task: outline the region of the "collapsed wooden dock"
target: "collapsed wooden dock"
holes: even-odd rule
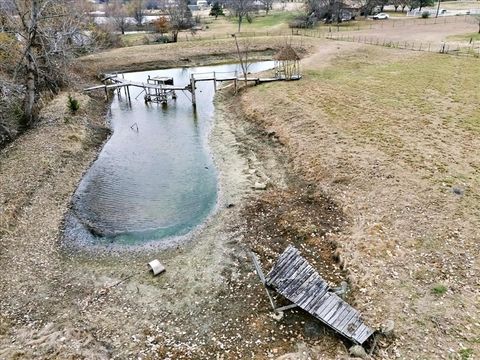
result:
[[[355,343],[361,345],[375,332],[364,323],[359,312],[353,308],[331,290],[328,284],[308,262],[303,258],[295,247],[289,246],[280,256],[270,272],[264,277],[258,261],[254,256],[254,263],[260,278],[266,287],[272,306],[276,311],[299,307],[304,310],[341,335]],[[269,289],[273,289],[293,304],[276,309],[274,302],[269,293]]]

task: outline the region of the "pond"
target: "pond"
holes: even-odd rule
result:
[[[136,245],[156,241],[166,242],[170,237],[184,235],[206,220],[215,208],[217,197],[217,176],[212,155],[208,147],[208,136],[213,120],[214,107],[213,100],[215,92],[212,82],[198,82],[197,87],[197,108],[192,107],[189,93],[177,92],[177,100],[169,100],[167,105],[145,102],[140,88],[130,87],[131,105],[121,93],[114,96],[109,117],[113,133],[80,183],[73,197],[72,208],[66,219],[66,234],[70,241],[81,244],[105,245],[110,244]],[[164,76],[173,77],[175,85],[186,86],[192,73],[241,71],[237,64],[190,68],[176,68],[164,70],[129,73],[124,74],[125,79],[140,82],[146,82],[147,77]],[[260,62],[249,65],[249,72],[263,71],[273,67],[273,62]]]

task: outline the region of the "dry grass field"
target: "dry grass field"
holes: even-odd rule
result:
[[[296,170],[339,204],[348,218],[349,224],[343,233],[335,237],[354,282],[357,304],[371,323],[379,325],[387,319],[395,320],[397,336],[395,346],[380,350],[380,358],[471,358],[480,355],[479,281],[480,177],[480,104],[478,60],[362,46],[350,50],[325,44],[331,50],[307,60],[303,80],[293,83],[270,84],[251,89],[242,95],[241,104],[248,119],[276,132],[290,153]]]
[[[184,243],[167,250],[154,247],[130,252],[113,248],[111,253],[72,252],[62,245],[62,226],[72,193],[108,133],[103,127],[106,107],[101,94],[90,97],[75,92],[82,109],[74,116],[66,110],[67,93],[63,93],[43,108],[41,123],[0,152],[0,291],[0,358],[18,358],[271,359],[347,359],[349,345],[310,317],[294,309],[278,321],[272,318],[266,295],[255,274],[246,250],[252,248],[260,254],[265,270],[288,243],[295,243],[333,286],[345,279],[352,285],[347,300],[362,312],[367,323],[376,329],[388,320],[395,321],[394,339],[379,340],[373,359],[474,359],[480,357],[480,259],[480,124],[479,59],[296,36],[291,40],[302,55],[303,80],[292,82],[276,82],[240,90],[236,95],[228,85],[217,96],[215,122],[209,141],[218,171],[220,193],[218,211]],[[121,48],[81,58],[85,78],[99,72],[208,64],[236,60],[234,41],[225,39]],[[368,30],[368,34],[439,42],[447,36],[473,33],[474,24],[440,25]],[[256,58],[265,59],[289,39],[281,37],[257,37],[250,40]],[[155,278],[146,272],[146,262],[158,257],[168,270]],[[254,191],[255,181],[268,182],[268,191]]]

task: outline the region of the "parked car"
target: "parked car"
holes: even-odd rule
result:
[[[389,15],[385,13],[380,13],[373,16],[374,21],[375,20],[385,20],[389,19]]]

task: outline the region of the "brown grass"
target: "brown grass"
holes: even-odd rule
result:
[[[463,348],[471,348],[479,355],[478,280],[479,273],[478,244],[480,185],[478,149],[480,145],[480,97],[477,86],[480,80],[477,60],[438,55],[406,53],[388,49],[363,47],[354,52],[347,51],[330,61],[335,67],[310,61],[303,80],[295,83],[274,83],[252,89],[242,96],[243,109],[250,119],[276,131],[292,156],[296,170],[334,198],[349,218],[349,229],[337,237],[351,273],[357,280],[357,301],[368,322],[375,326],[390,318],[396,322],[397,341],[389,350],[380,350],[380,358],[394,357],[396,353],[405,358],[415,358],[421,354],[428,358],[460,354]],[[432,288],[440,282],[448,289],[441,297],[432,293]]]
[[[152,45],[142,45],[115,49],[83,57],[79,60],[83,66],[95,67],[99,71],[122,71],[155,69],[168,67],[185,66],[237,61],[235,42],[231,39],[221,39],[219,40],[208,40]],[[317,40],[297,37],[290,40],[284,37],[263,37],[249,38],[250,50],[254,57],[260,60],[271,59],[273,52],[287,41],[291,41],[293,46],[309,50]]]

